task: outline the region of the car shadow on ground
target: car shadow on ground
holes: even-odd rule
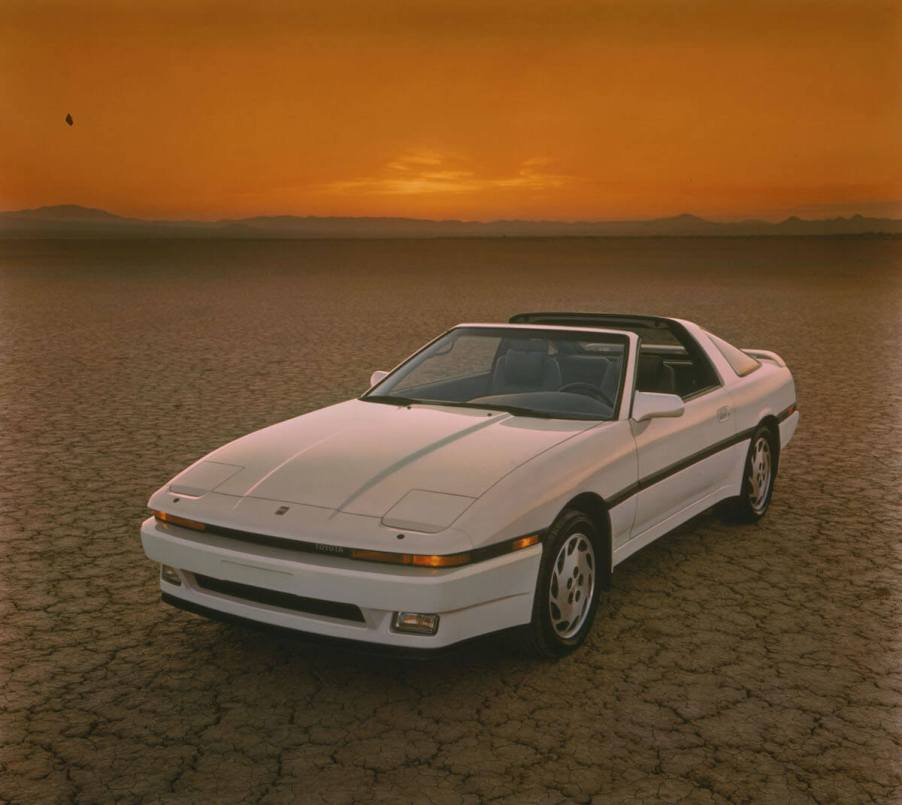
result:
[[[300,672],[314,665],[321,673],[340,668],[345,673],[352,671],[378,676],[401,674],[434,678],[447,668],[494,670],[509,673],[557,663],[562,661],[538,657],[530,653],[521,628],[485,635],[435,651],[408,651],[360,642],[345,641],[292,632],[288,629],[247,622],[202,622],[193,626],[201,628],[212,643],[221,641],[253,664],[257,662],[293,666]],[[698,515],[655,543],[629,558],[616,569],[611,589],[602,592],[596,620],[585,646],[563,660],[592,656],[593,663],[598,663],[609,642],[606,633],[626,606],[641,603],[643,589],[653,593],[659,573],[666,573],[700,549],[700,543],[714,528],[723,532],[720,536],[729,536],[738,528],[734,537],[741,540],[745,527],[754,533],[755,526],[738,527],[726,524],[719,514],[713,510]],[[650,637],[655,631],[654,624],[647,624]]]

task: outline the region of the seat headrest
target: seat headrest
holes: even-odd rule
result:
[[[509,350],[515,350],[524,352],[539,353],[545,354],[548,350],[548,343],[545,339],[539,338],[524,338],[520,339],[511,339]]]

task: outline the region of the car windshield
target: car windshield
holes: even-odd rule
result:
[[[361,398],[372,402],[403,405],[416,404],[446,405],[505,411],[518,415],[551,418],[605,420],[615,418],[620,397],[628,345],[627,336],[619,334],[525,328],[461,327],[449,331],[409,359]]]

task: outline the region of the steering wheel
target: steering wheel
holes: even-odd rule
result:
[[[614,401],[601,389],[586,382],[572,382],[558,388],[558,392],[572,392],[586,395],[602,401],[613,409],[615,405]]]

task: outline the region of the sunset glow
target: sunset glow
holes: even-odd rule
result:
[[[805,1],[693,2],[625,0],[621,2],[489,0],[314,3],[177,1],[93,3],[10,0],[0,10],[0,209],[74,203],[142,217],[212,218],[270,214],[493,218],[605,219],[663,216],[689,212],[714,218],[806,216],[819,217],[853,213],[902,217],[902,2]]]

